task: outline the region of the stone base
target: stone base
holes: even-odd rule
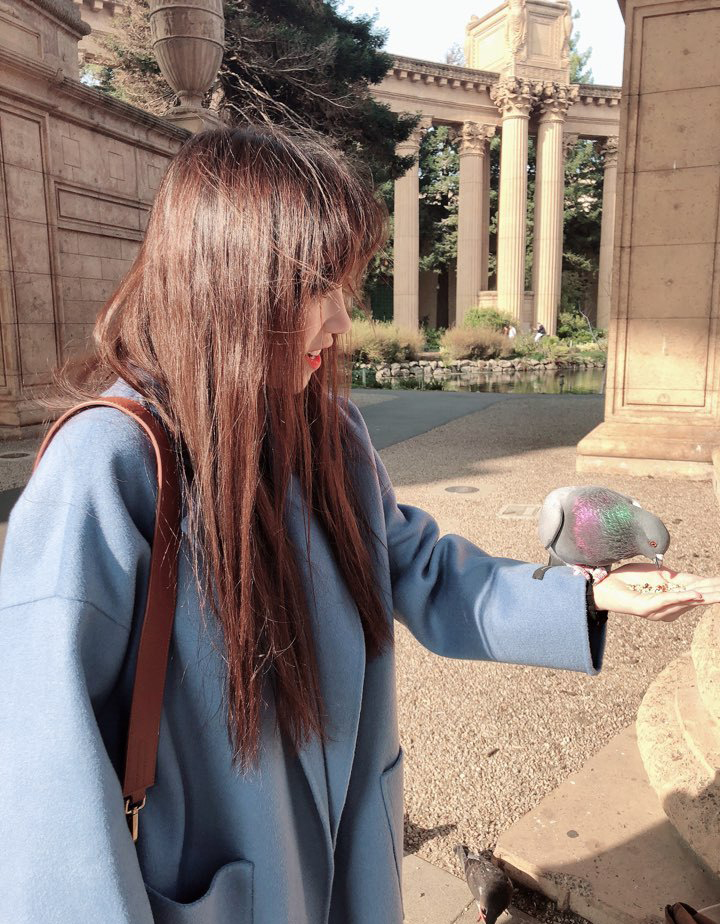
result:
[[[667,461],[652,459],[622,458],[611,456],[588,456],[578,454],[576,458],[576,471],[584,473],[597,473],[615,475],[626,475],[638,477],[673,477],[696,481],[710,481],[713,477],[713,470],[711,465],[707,463],[698,463]],[[716,490],[716,495],[720,503],[720,494]]]
[[[648,779],[637,745],[633,725],[621,732],[595,756],[529,813],[502,835],[494,853],[511,876],[528,887],[537,889],[557,902],[561,910],[567,908],[597,924],[663,924],[665,905],[683,901],[698,909],[717,903],[720,893],[720,879],[706,870],[669,822]]]
[[[622,422],[610,420],[602,423],[578,443],[576,466],[578,471],[616,474],[673,476],[696,480],[710,480],[713,476],[713,453],[720,439],[717,427],[702,425],[681,425],[658,422],[654,423],[640,421]]]
[[[203,107],[185,106],[177,106],[172,108],[163,116],[164,120],[173,124],[194,134],[199,132],[223,127],[223,123],[214,111]]]
[[[646,693],[639,710],[636,724],[638,746],[650,781],[661,802],[665,813],[681,836],[715,875],[720,876],[720,726],[708,712],[698,692],[696,676],[692,656],[688,654],[674,660],[653,682]]]

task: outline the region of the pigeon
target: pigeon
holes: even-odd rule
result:
[[[507,908],[511,899],[513,887],[509,877],[490,861],[479,854],[470,850],[464,845],[457,845],[455,849],[455,854],[463,865],[465,875],[471,892],[477,904],[479,912],[478,920],[488,924],[495,924],[496,920]]]
[[[651,559],[658,568],[670,543],[670,535],[663,522],[655,515],[644,509],[637,500],[601,486],[575,486],[555,489],[546,497],[540,512],[538,532],[543,546],[549,550],[549,564],[535,571],[533,576],[541,581],[548,568],[568,564],[588,579],[592,575],[597,581],[606,577],[612,565],[622,560],[641,555]]]

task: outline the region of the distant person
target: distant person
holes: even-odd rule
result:
[[[546,330],[542,324],[538,323],[536,330],[535,328],[535,333],[534,342],[538,342],[547,334]]]
[[[515,326],[511,324],[510,326],[509,324],[507,335],[510,340],[514,339],[517,335],[517,331]]]

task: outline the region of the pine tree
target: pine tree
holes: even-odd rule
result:
[[[369,168],[376,185],[401,176],[411,166],[413,159],[396,155],[396,145],[407,139],[420,118],[416,115],[400,115],[372,97],[371,86],[381,82],[394,60],[382,50],[388,34],[375,28],[376,16],[348,17],[337,12],[338,0],[225,0],[225,50],[216,83],[206,97],[229,124],[266,121],[301,130],[310,128],[331,137],[348,156]],[[89,66],[87,78],[104,90],[156,114],[165,111],[174,94],[163,79],[152,52],[147,0],[127,0],[117,18],[118,31],[106,39],[107,57],[101,68]]]

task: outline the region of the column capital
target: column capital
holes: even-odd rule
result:
[[[545,121],[563,121],[569,108],[579,97],[578,85],[566,85],[551,81],[543,83],[537,95],[538,108],[540,120]]]
[[[618,160],[618,144],[619,140],[618,136],[608,136],[600,148],[600,152],[603,156],[604,168],[616,167]]]
[[[418,153],[419,148],[423,135],[432,126],[432,119],[429,117],[423,117],[407,139],[397,144],[396,149],[397,154],[401,156],[414,155]]]
[[[486,142],[496,134],[497,127],[493,125],[482,124],[471,121],[466,121],[462,125],[458,133],[459,141],[459,157],[470,154],[475,155],[484,155],[486,150]]]
[[[576,133],[563,133],[563,141],[564,157],[566,161],[569,158],[573,151],[573,150],[579,139],[579,135]]]
[[[528,118],[535,100],[537,82],[517,77],[507,77],[501,79],[490,88],[490,97],[504,117],[517,117]]]

